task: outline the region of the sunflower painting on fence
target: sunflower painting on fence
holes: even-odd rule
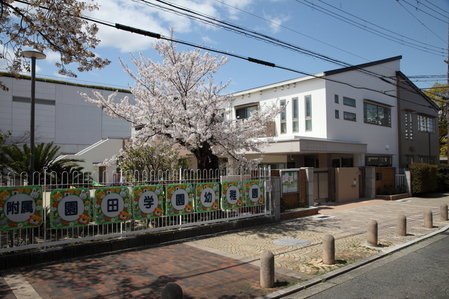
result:
[[[243,207],[242,190],[242,182],[240,181],[228,181],[222,183],[222,192],[221,205],[222,209],[226,210],[235,209],[242,207]]]
[[[22,187],[12,187],[0,188],[0,231],[36,227],[41,225],[43,220],[43,210],[42,189],[37,186],[26,186]]]
[[[145,186],[137,186],[133,188],[133,219],[139,220],[157,218],[161,217],[164,213],[163,214],[164,206],[164,200],[165,198],[163,186],[159,185],[149,185]]]
[[[77,188],[73,189],[57,189],[52,191],[50,195],[50,223],[51,227],[56,229],[78,227],[87,225],[90,221],[90,211],[91,203],[89,190],[86,188]]]
[[[194,189],[192,184],[187,183],[185,184],[171,184],[167,186],[166,199],[166,214],[170,216],[184,215],[191,214],[194,210]]]
[[[245,206],[251,207],[252,206],[259,206],[263,204],[264,202],[264,181],[262,180],[252,180],[248,181],[245,181]]]
[[[106,187],[102,188],[95,189],[94,202],[94,219],[97,224],[108,224],[122,222],[127,221],[130,217],[130,213],[129,211],[131,202],[130,197],[129,191],[127,187]]]
[[[200,183],[196,185],[196,211],[201,213],[204,212],[208,212],[215,211],[219,209],[219,195],[220,187],[219,183],[211,182],[213,183]]]

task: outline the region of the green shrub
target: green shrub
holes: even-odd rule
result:
[[[415,194],[428,193],[435,192],[439,191],[438,184],[439,181],[438,168],[436,165],[432,165],[423,163],[412,163],[409,167],[411,173],[412,181],[412,193]]]
[[[438,190],[442,192],[449,191],[449,165],[445,164],[441,164],[439,165],[438,166]]]

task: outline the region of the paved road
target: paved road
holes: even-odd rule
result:
[[[310,288],[286,297],[294,299],[303,298],[321,299],[330,298],[343,298],[347,299],[358,298],[449,298],[449,249],[449,232],[444,232],[432,238],[395,253],[380,260]]]

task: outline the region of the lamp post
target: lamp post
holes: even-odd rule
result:
[[[27,58],[31,58],[31,105],[30,128],[30,174],[29,178],[32,180],[30,184],[34,184],[34,159],[35,137],[35,83],[36,63],[36,59],[45,59],[46,55],[41,52],[33,50],[23,51],[22,53],[23,57]]]

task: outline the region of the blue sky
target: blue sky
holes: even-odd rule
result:
[[[401,69],[407,76],[426,75],[447,75],[448,65],[443,61],[448,58],[448,32],[449,0],[321,0],[167,0],[169,2],[275,38],[316,53],[353,65],[402,55]],[[281,66],[312,74],[340,68],[341,66],[231,32],[152,7],[139,0],[96,0],[101,6],[99,11],[86,15],[113,24],[118,23],[169,36],[169,26],[174,26],[176,39],[274,63]],[[103,41],[95,51],[99,55],[113,62],[104,69],[79,74],[76,80],[65,78],[69,81],[125,88],[134,81],[123,71],[118,58],[131,66],[130,53],[143,55],[156,61],[161,61],[151,46],[155,39],[99,25],[100,31],[98,37]],[[233,80],[227,91],[234,92],[302,76],[296,73],[255,64],[231,57],[228,64],[221,68],[215,81]],[[54,53],[46,53],[49,57],[44,61],[38,61],[38,77],[59,78],[53,66],[56,58]],[[434,82],[446,83],[446,77],[423,82],[414,82],[421,88],[430,88]],[[179,50],[192,50],[185,46],[179,46]],[[381,37],[376,34],[387,34],[389,39]],[[153,0],[147,0],[148,3],[159,3]],[[347,22],[357,22],[357,27]],[[375,30],[376,35],[366,30]]]

